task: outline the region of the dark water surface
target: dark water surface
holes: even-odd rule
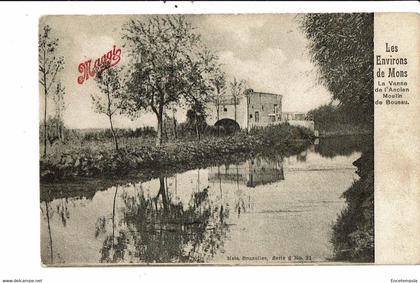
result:
[[[128,183],[124,185],[111,185],[104,190],[83,190],[83,182],[73,184],[62,189],[62,193],[49,198],[41,198],[41,255],[43,263],[71,265],[109,263],[194,263],[265,264],[287,263],[291,261],[327,261],[332,255],[331,228],[337,216],[344,207],[344,200],[339,196],[358,178],[352,164],[359,156],[366,139],[360,137],[343,137],[337,138],[321,139],[301,153],[290,157],[274,156],[267,158],[255,158],[239,164],[230,164],[194,170],[141,182]],[[61,185],[56,183],[55,192]],[[46,186],[41,185],[42,190],[47,190]]]

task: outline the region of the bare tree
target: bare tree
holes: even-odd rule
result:
[[[66,107],[64,99],[65,92],[65,88],[66,87],[62,86],[61,82],[57,82],[56,89],[54,95],[52,96],[55,106],[55,117],[57,121],[56,125],[56,129],[57,133],[56,134],[59,139],[59,140],[64,141],[64,133],[63,112],[64,112]]]
[[[220,118],[220,106],[222,102],[222,99],[225,93],[226,89],[226,82],[225,73],[221,70],[221,66],[217,66],[214,71],[213,76],[211,79],[211,82],[214,87],[215,90],[213,98],[213,102],[216,108],[216,123]],[[218,137],[220,134],[220,128],[219,123],[217,127]]]
[[[246,126],[247,124],[246,130],[247,135],[249,132],[249,126],[250,112],[249,108],[251,96],[253,92],[253,89],[249,88],[246,88],[244,92],[244,95],[246,99],[246,110],[247,121]]]
[[[211,64],[215,57],[201,45],[200,36],[195,33],[190,23],[182,16],[156,16],[145,21],[133,20],[124,27],[123,37],[131,48],[130,56],[134,66],[132,75],[128,85],[127,99],[128,103],[127,113],[132,116],[141,109],[151,110],[157,117],[157,145],[162,144],[163,126],[163,114],[168,107],[175,104],[179,106],[184,102],[191,104],[198,100],[202,100],[209,92],[210,88],[209,81],[207,77]]]
[[[233,82],[230,83],[231,92],[232,98],[233,96],[234,110],[234,119],[236,123],[237,121],[237,105],[239,102],[239,97],[244,93],[246,86],[246,82],[243,80],[238,81],[236,78],[237,77],[234,77]]]
[[[57,74],[63,69],[64,61],[64,57],[56,55],[59,39],[57,38],[51,38],[51,28],[47,25],[43,27],[43,32],[39,34],[39,72],[40,76],[39,81],[43,89],[44,95],[44,150],[43,155],[46,156],[47,152],[47,102],[49,93],[51,88],[55,83],[57,79]]]
[[[94,104],[95,110],[97,113],[104,114],[108,117],[113,138],[116,150],[118,151],[119,149],[118,141],[113,124],[112,118],[115,113],[123,108],[123,99],[121,99],[121,96],[123,88],[122,77],[122,73],[121,69],[115,67],[111,68],[105,68],[99,71],[95,79],[100,90],[102,95],[96,95],[92,94],[91,97]]]

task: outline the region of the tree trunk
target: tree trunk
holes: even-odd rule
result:
[[[158,123],[157,128],[157,134],[156,145],[158,146],[162,145],[163,129],[163,124],[162,113],[159,113],[157,116]]]
[[[217,111],[216,109],[217,115],[217,119],[216,123],[217,122],[219,121],[220,117],[220,114],[219,103],[217,105]],[[217,135],[219,138],[220,134],[220,125],[218,122],[217,128]]]
[[[173,115],[173,126],[174,134],[174,138],[177,139],[177,122],[175,118],[175,115]]]
[[[246,97],[247,105],[247,114],[246,112],[247,118],[246,132],[248,135],[249,131],[249,123],[250,115],[249,111],[250,97],[248,96]]]
[[[63,143],[65,139],[64,129],[64,127],[62,124],[60,128],[61,134],[61,136]]]
[[[236,123],[237,121],[237,112],[236,101],[236,97],[234,97],[234,119]]]
[[[158,196],[161,195],[162,197],[162,202],[164,210],[164,214],[167,215],[169,211],[169,203],[165,189],[165,184],[164,177],[159,177],[160,182],[159,193],[158,191]]]
[[[60,123],[59,125],[60,120],[61,119],[57,118],[56,127],[56,135],[58,140],[61,141],[60,128]]]
[[[168,133],[167,128],[165,124],[165,117],[166,116],[162,115],[162,141],[165,140],[169,139],[168,138]]]
[[[200,137],[198,125],[198,120],[196,116],[195,126],[196,134],[197,139],[200,140]]]
[[[111,131],[113,136],[113,138],[115,145],[117,151],[119,151],[118,141],[114,130],[112,120],[112,116],[110,115],[108,116],[109,118]]]
[[[58,136],[60,141],[63,142],[64,142],[64,122],[62,122],[62,117],[60,113],[58,116]]]
[[[115,219],[116,203],[116,199],[118,188],[118,186],[116,186],[113,200],[113,204],[112,219],[112,247],[115,248]]]
[[[47,81],[46,66],[45,62],[46,58],[45,41],[44,43],[43,62],[43,78],[44,96],[45,100],[44,111],[44,157],[46,157],[47,153],[47,91]]]
[[[47,90],[45,85],[44,88],[44,95],[45,99],[44,112],[44,152],[43,154],[45,158],[47,154]],[[45,74],[44,76],[44,82],[45,80]]]
[[[197,172],[197,191],[200,192],[200,191],[201,187],[200,189],[201,184],[200,179],[200,169],[198,169]]]
[[[47,222],[49,238],[50,246],[50,253],[51,265],[54,262],[53,257],[53,244],[51,231],[50,220],[49,210],[48,203],[45,201],[46,212]]]

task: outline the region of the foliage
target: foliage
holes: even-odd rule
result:
[[[215,67],[214,71],[211,78],[210,77],[210,81],[213,86],[214,90],[214,95],[213,93],[212,101],[215,105],[217,108],[221,103],[221,99],[225,93],[227,85],[226,80],[226,75],[222,70],[221,66],[220,65]]]
[[[53,98],[52,96],[55,106],[55,115],[60,121],[62,118],[64,110],[65,112],[66,105],[64,100],[65,92],[65,88],[60,81],[56,85],[55,94],[54,92]]]
[[[309,119],[314,121],[315,129],[319,131],[321,136],[328,136],[332,135],[336,136],[345,135],[359,134],[366,133],[372,133],[372,129],[370,128],[368,124],[364,124],[356,123],[353,118],[343,111],[341,107],[333,105],[332,103],[328,103],[330,104],[319,106],[319,107],[308,112],[307,116]]]
[[[324,120],[332,118],[344,119],[342,114],[348,115],[351,122],[361,124],[372,132],[373,124],[373,57],[373,14],[364,14],[305,14],[301,20],[301,26],[310,42],[309,47],[313,62],[319,67],[319,79],[333,95],[333,99],[339,102],[340,114],[330,107],[326,106],[312,112],[313,115],[318,115],[317,119]],[[352,185],[344,194],[347,206],[342,212],[334,226],[332,240],[336,260],[347,260],[361,262],[372,262],[374,258],[374,230],[373,226],[374,196],[373,144],[369,144],[369,149],[364,151],[361,158],[355,162],[361,178]],[[324,126],[331,125],[325,122]]]
[[[308,129],[303,127],[295,126],[291,126],[287,124],[279,124],[277,125],[270,125],[266,127],[255,127],[250,130],[250,134],[258,137],[264,140],[267,145],[272,146],[278,143],[279,139],[288,142],[292,142],[296,140],[311,140],[313,137],[313,133]]]
[[[341,13],[339,14],[307,14],[302,17],[301,22],[301,26],[310,42],[308,47],[313,61],[319,68],[319,81],[326,86],[333,96],[333,99],[338,101],[343,111],[352,118],[354,122],[365,123],[373,123],[373,26],[373,14],[363,14],[359,13],[347,14]]]
[[[145,21],[137,20],[132,20],[123,27],[123,37],[131,50],[129,54],[132,62],[132,69],[131,78],[127,85],[128,89],[126,95],[127,105],[125,111],[133,117],[141,109],[151,110],[157,116],[158,126],[157,144],[161,145],[163,134],[163,117],[165,109],[175,104],[182,105],[183,103],[194,104],[198,102],[203,103],[209,100],[211,90],[210,75],[215,67],[216,57],[201,44],[200,37],[184,16],[154,16]]]
[[[374,262],[374,183],[373,156],[373,152],[365,152],[359,160],[355,162],[358,168],[358,173],[361,178],[353,183],[353,185],[342,195],[346,200],[347,206],[340,214],[333,228],[333,233],[332,240],[336,260],[345,260],[359,262]]]
[[[40,78],[39,82],[44,89],[44,93],[48,95],[51,88],[55,83],[57,79],[57,74],[63,69],[64,61],[64,57],[56,54],[58,48],[59,42],[59,38],[51,38],[51,29],[49,25],[43,26],[43,33],[40,33],[39,36],[38,48],[39,52],[38,56]]]
[[[65,127],[63,121],[54,116],[55,117],[50,116],[47,120],[46,127],[44,125],[40,125],[40,139],[42,139],[46,136],[47,138],[48,143],[51,147],[55,142],[60,141],[65,141],[61,137],[62,132],[66,132],[68,131]],[[46,135],[45,134],[45,128],[47,131]],[[64,133],[63,136],[65,136]]]
[[[124,99],[122,99],[123,86],[124,84],[122,80],[121,73],[121,69],[115,67],[111,68],[106,68],[106,67],[98,71],[97,75],[95,78],[98,88],[100,89],[101,95],[95,94],[91,94],[91,98],[94,105],[94,108],[97,113],[104,114],[108,117],[110,124],[111,133],[112,133],[115,145],[117,152],[119,149],[118,140],[113,127],[112,116],[119,110],[123,108]]]
[[[232,96],[234,101],[234,120],[237,121],[237,105],[239,102],[238,100],[241,95],[243,95],[246,88],[246,82],[243,80],[237,81],[236,77],[234,77],[233,82],[230,83],[231,93]]]
[[[246,88],[246,83],[244,80],[240,80],[238,81],[235,76],[233,80],[230,84],[231,94],[233,97],[236,104],[238,99],[244,92]]]
[[[205,123],[200,123],[200,135],[202,138],[206,138],[219,137],[229,136],[233,134],[233,131],[229,129],[222,127],[212,126]],[[197,133],[195,127],[195,125],[190,123],[184,122],[185,123],[180,123],[178,126],[178,137],[184,140],[190,140],[195,137],[197,137]]]
[[[333,158],[338,155],[343,156],[349,156],[357,152],[369,150],[368,149],[371,143],[372,135],[354,135],[352,136],[335,136],[332,138],[327,138],[329,137],[319,139],[319,143],[314,145],[315,152],[319,153],[322,157]]]
[[[328,123],[346,123],[351,122],[348,120],[350,120],[348,116],[344,115],[343,116],[343,112],[339,110],[337,106],[334,106],[332,103],[328,103],[330,104],[320,106],[315,109],[309,111],[307,114],[308,119],[312,120],[320,127],[322,127]]]
[[[123,192],[121,205],[124,212],[120,220],[116,222],[114,213],[109,217],[101,217],[97,220],[95,237],[104,235],[105,239],[100,251],[101,255],[100,261],[109,263],[128,262],[166,263],[171,262],[205,262],[214,255],[217,250],[222,246],[228,227],[225,221],[228,217],[229,210],[221,205],[216,204],[209,199],[208,189],[206,188],[199,192],[193,192],[189,202],[185,205],[173,198],[173,195],[166,192],[164,177],[159,177],[160,185],[158,194],[154,197],[147,194],[141,189],[133,195]]]
[[[203,104],[199,102],[197,102],[192,105],[192,107],[187,111],[186,115],[187,117],[186,124],[189,129],[194,129],[197,138],[200,139],[202,131],[206,128],[207,124],[205,118],[206,120],[206,113],[205,108]]]
[[[117,137],[122,138],[147,138],[156,136],[156,130],[152,127],[147,126],[145,127],[141,127],[134,129],[114,129]],[[106,130],[100,129],[102,130],[89,131],[83,134],[83,141],[94,141],[103,142],[113,138],[112,133],[110,129],[104,129]]]
[[[91,98],[93,103],[95,112],[100,114],[104,114],[110,117],[123,107],[123,100],[121,99],[123,88],[123,83],[120,77],[121,70],[114,67],[100,70],[95,78],[95,80],[100,91],[100,95],[98,94],[91,94]]]
[[[63,114],[65,110],[66,106],[64,99],[65,93],[65,88],[66,87],[62,86],[61,82],[58,82],[56,86],[55,92],[52,97],[55,105],[55,122],[56,136],[57,136],[59,140],[64,141],[65,135],[65,129],[63,119]]]

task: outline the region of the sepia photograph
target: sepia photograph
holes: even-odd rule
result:
[[[261,281],[311,283],[418,283],[420,279],[420,119],[420,5],[417,1],[32,1],[0,3],[1,65],[1,130],[0,265],[0,283],[151,282],[213,283],[218,282],[256,283]]]
[[[39,76],[39,150],[41,261],[44,266],[137,265],[154,264],[259,265],[346,264],[375,263],[374,176],[374,13],[255,14],[67,15],[48,15],[40,18],[38,48]]]

